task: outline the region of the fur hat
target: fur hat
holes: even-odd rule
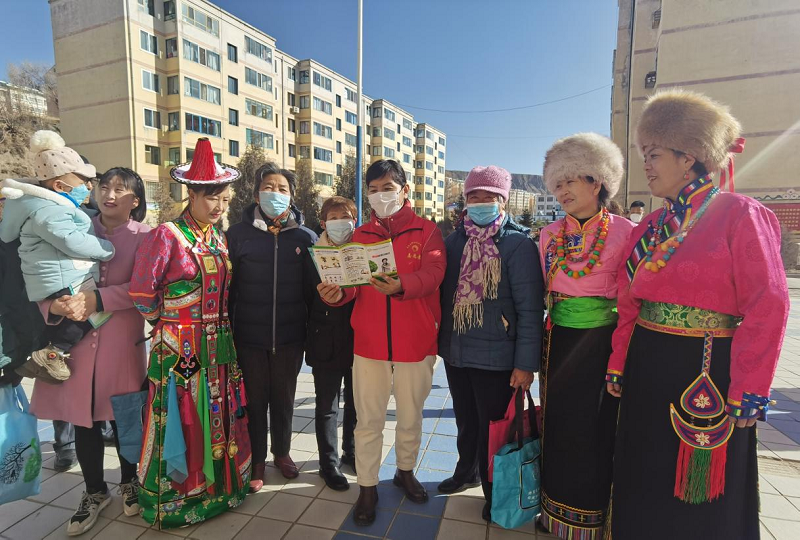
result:
[[[573,135],[556,141],[546,154],[544,166],[544,181],[547,188],[551,193],[555,193],[555,187],[558,182],[582,176],[590,176],[604,185],[610,197],[614,197],[619,188],[624,171],[624,160],[621,152],[617,145],[607,137],[595,133],[587,132]]]
[[[87,179],[93,179],[96,175],[96,170],[94,166],[86,163],[76,151],[66,146],[62,137],[55,132],[48,130],[39,130],[32,135],[30,141],[30,150],[34,157],[34,168],[36,176],[40,181],[44,181],[71,173],[80,175]]]
[[[636,144],[641,154],[646,146],[655,145],[682,152],[691,156],[704,165],[708,172],[715,172],[728,164],[730,148],[740,135],[741,125],[730,113],[728,107],[702,94],[677,88],[658,92],[648,99],[642,111],[636,131]]]

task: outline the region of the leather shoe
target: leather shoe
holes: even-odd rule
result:
[[[408,499],[416,503],[425,503],[428,499],[428,495],[426,489],[422,485],[415,477],[412,471],[404,471],[397,468],[393,481],[394,485],[403,488]]]
[[[465,481],[460,480],[453,476],[441,482],[437,488],[440,493],[447,494],[452,494],[460,492],[470,488],[476,487],[481,485],[480,479],[474,477]]]
[[[484,504],[484,506],[482,510],[482,518],[489,523],[493,522],[492,521],[491,514],[491,503],[492,502],[488,501]]]
[[[328,487],[336,491],[344,491],[349,489],[349,484],[347,479],[341,472],[339,467],[335,467],[328,469],[320,469],[319,474],[323,479]]]
[[[378,495],[377,486],[360,486],[360,493],[354,509],[353,516],[354,522],[360,526],[366,526],[371,524],[375,521],[376,515],[376,507],[378,499]]]
[[[275,456],[274,462],[275,466],[280,469],[283,476],[288,479],[293,479],[298,477],[299,473],[298,468],[289,455],[279,457]]]
[[[340,461],[340,465],[346,465],[352,468],[353,472],[357,474],[356,468],[355,455],[351,454],[342,454]]]
[[[249,489],[250,493],[256,493],[260,491],[263,487],[264,483],[263,481],[265,469],[265,463],[261,462],[253,465],[251,477],[249,484]]]

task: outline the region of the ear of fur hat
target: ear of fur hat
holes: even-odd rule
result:
[[[596,133],[587,132],[573,135],[556,141],[546,154],[543,173],[545,185],[551,193],[555,193],[555,187],[558,182],[576,178],[580,176],[590,176],[604,185],[610,197],[614,197],[619,188],[624,171],[624,159],[618,146],[608,138]]]
[[[636,146],[642,154],[645,147],[655,145],[682,152],[695,158],[705,166],[708,172],[714,172],[726,166],[729,159],[729,149],[740,135],[741,125],[730,113],[728,107],[700,93],[679,89],[673,89],[658,92],[648,99],[642,111],[636,131]]]

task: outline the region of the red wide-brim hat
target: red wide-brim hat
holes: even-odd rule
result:
[[[234,167],[216,163],[210,141],[206,138],[200,138],[197,142],[194,155],[191,162],[178,165],[170,169],[170,176],[176,181],[183,184],[196,186],[203,185],[222,185],[230,183],[240,178],[240,171]]]

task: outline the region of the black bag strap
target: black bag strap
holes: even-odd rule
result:
[[[535,439],[539,438],[538,424],[536,420],[536,408],[533,399],[529,390],[523,392],[521,388],[515,389],[515,415],[513,427],[509,439],[509,443],[516,440],[518,449],[523,448],[524,432],[523,424],[524,410],[524,399],[527,394],[529,409],[529,420],[531,436]]]

